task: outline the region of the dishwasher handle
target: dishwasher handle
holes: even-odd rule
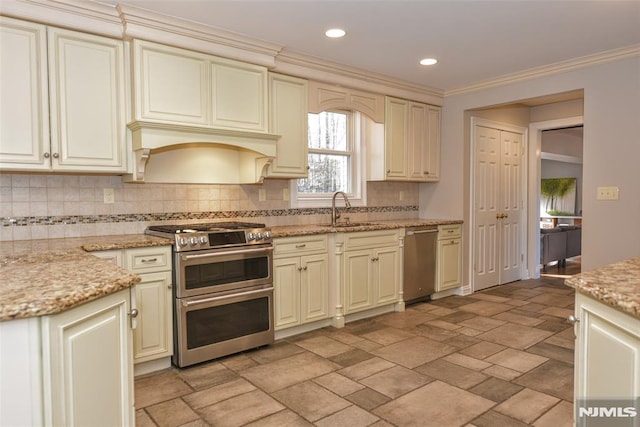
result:
[[[406,233],[407,236],[410,236],[418,234],[437,233],[438,231],[437,227],[436,229],[415,230],[407,230]]]

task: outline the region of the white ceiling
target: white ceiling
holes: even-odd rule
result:
[[[506,0],[249,0],[126,0],[119,2],[183,18],[284,46],[285,51],[308,55],[438,89],[446,92],[527,70],[606,51],[640,44],[640,0],[626,1]],[[341,26],[348,33],[343,39],[327,39],[323,34],[325,29]],[[418,61],[425,57],[437,57],[440,62],[431,68],[418,65]],[[108,4],[116,4],[117,0],[100,0]]]

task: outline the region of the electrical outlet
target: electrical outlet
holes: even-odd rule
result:
[[[264,188],[260,188],[258,191],[258,200],[261,201],[265,201],[266,199],[266,191]]]
[[[405,191],[401,190],[399,193],[399,200],[402,201],[405,199]]]
[[[611,186],[605,187],[597,187],[597,200],[619,200],[619,187],[615,186]]]
[[[114,189],[112,188],[104,188],[103,193],[104,204],[113,204],[115,201],[115,196]]]

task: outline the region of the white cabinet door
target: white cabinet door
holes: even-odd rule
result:
[[[576,374],[575,395],[576,403],[580,404],[582,399],[625,399],[629,401],[640,396],[640,323],[638,319],[576,292],[576,313],[578,320],[578,328],[576,348]],[[592,400],[591,406],[602,406]]]
[[[153,43],[137,40],[133,40],[134,91],[135,119],[141,121],[148,121],[205,126],[210,124],[210,101],[211,87],[209,63],[207,55]]]
[[[134,363],[143,362],[173,355],[172,306],[173,300],[172,296],[171,271],[162,272],[141,274],[141,282],[135,286],[135,299],[138,312],[136,319],[137,326],[134,332]]]
[[[328,318],[328,289],[329,285],[328,272],[328,255],[326,254],[312,255],[301,257],[300,267],[302,268],[301,272],[300,287],[300,303],[301,321],[304,323]]]
[[[462,285],[462,250],[461,239],[452,239],[448,240],[438,240],[437,259],[438,259],[436,289],[438,292],[457,287]]]
[[[374,306],[374,284],[372,280],[372,252],[369,250],[361,250],[359,251],[350,251],[344,253],[344,275],[343,279],[345,299],[344,307],[347,314],[353,312],[364,310]]]
[[[212,57],[211,73],[212,83],[212,127],[259,132],[267,133],[268,118],[267,114],[268,102],[267,71],[265,67]]]
[[[84,171],[126,172],[125,152],[125,92],[124,69],[124,48],[123,41],[55,28],[48,28],[49,77],[51,116],[51,147],[54,169]]]
[[[426,181],[438,181],[440,176],[440,155],[441,137],[440,133],[441,125],[441,107],[428,106],[427,109],[428,131],[427,135],[428,139],[427,148],[428,155],[424,154],[427,158],[423,164],[426,173],[424,179]]]
[[[48,153],[50,145],[49,134],[49,116],[46,44],[46,27],[38,24],[1,17],[0,18],[0,169],[49,169],[50,161],[44,157],[44,153]]]
[[[299,256],[290,258],[274,259],[273,263],[274,279],[275,330],[300,324],[300,273],[301,269]]]
[[[307,176],[308,152],[308,146],[307,81],[302,79],[278,74],[269,73],[270,101],[270,132],[281,136],[277,142],[277,154],[268,172],[268,176],[281,178],[288,177],[298,178]]]
[[[132,369],[131,332],[128,312],[130,304],[128,288],[59,314],[42,317],[45,418],[45,425],[76,426],[103,425],[134,425],[133,373]]]
[[[375,297],[374,301],[376,305],[382,305],[398,302],[398,287],[401,282],[400,255],[398,247],[385,247],[373,251],[373,281],[375,285]]]
[[[385,175],[387,179],[395,179],[406,180],[408,177],[407,160],[408,138],[407,132],[408,124],[408,101],[390,97],[385,97],[385,163],[386,173]]]

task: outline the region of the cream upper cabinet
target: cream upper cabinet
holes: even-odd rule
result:
[[[441,108],[425,104],[387,96],[385,100],[384,145],[383,155],[379,156],[377,147],[372,147],[370,157],[370,179],[375,180],[383,180],[429,182],[439,180],[440,166],[440,124]]]
[[[307,107],[308,85],[306,80],[284,75],[269,73],[269,94],[270,106],[269,110],[270,124],[270,132],[280,136],[276,147],[277,155],[268,171],[268,176],[282,178],[302,178],[307,176],[308,154],[308,118]]]
[[[619,406],[633,406],[631,403],[640,396],[640,323],[639,319],[576,291],[575,315],[577,319],[577,338],[575,350],[575,378],[574,391],[576,406],[582,407],[610,405]]]
[[[219,128],[233,129],[260,132],[268,132],[268,99],[267,68],[260,66],[216,57],[212,62],[212,126]]]
[[[274,293],[275,329],[278,330],[328,318],[328,297],[329,283],[327,235],[316,235],[274,239]]]
[[[135,412],[133,390],[133,377],[131,357],[131,334],[129,310],[130,305],[129,288],[84,304],[59,314],[43,317],[41,322],[42,334],[44,417],[44,425],[75,426],[102,425],[134,425]]]
[[[153,43],[137,40],[133,40],[134,110],[135,120],[207,126],[210,122],[210,115],[211,104],[210,99],[211,87],[210,68],[207,55]]]
[[[133,40],[134,121],[148,121],[184,125],[193,125],[214,128],[266,133],[268,129],[268,98],[267,71],[265,67],[259,66],[141,40]]]
[[[2,18],[1,62],[2,84],[1,98],[2,130],[0,136],[0,167],[4,169],[27,170],[55,170],[97,172],[126,172],[124,50],[123,41]]]
[[[46,45],[46,27],[38,24],[1,17],[0,19],[0,167],[4,169],[49,169],[49,162],[45,162],[44,153],[49,151],[50,144],[49,135],[49,116]]]
[[[407,165],[408,157],[408,122],[409,102],[405,100],[390,97],[386,97],[385,104],[385,178],[391,180],[408,180],[408,169]]]
[[[462,227],[458,224],[452,225],[442,225],[438,227],[437,261],[436,276],[436,291],[438,292],[458,287],[462,285]]]
[[[440,108],[420,103],[411,102],[409,105],[409,115],[408,128],[409,132],[408,143],[408,151],[409,155],[408,160],[409,169],[408,174],[409,179],[413,181],[437,181],[439,177],[440,161],[439,163],[440,140]]]
[[[122,41],[71,31],[54,28],[48,28],[49,79],[49,88],[51,115],[51,153],[53,168],[62,170],[120,172],[126,171],[124,46]]]
[[[397,230],[383,230],[379,231],[347,233],[342,234],[344,252],[342,256],[341,288],[343,293],[344,313],[349,314],[381,306],[398,303],[398,296],[402,281],[400,238],[401,232]]]

